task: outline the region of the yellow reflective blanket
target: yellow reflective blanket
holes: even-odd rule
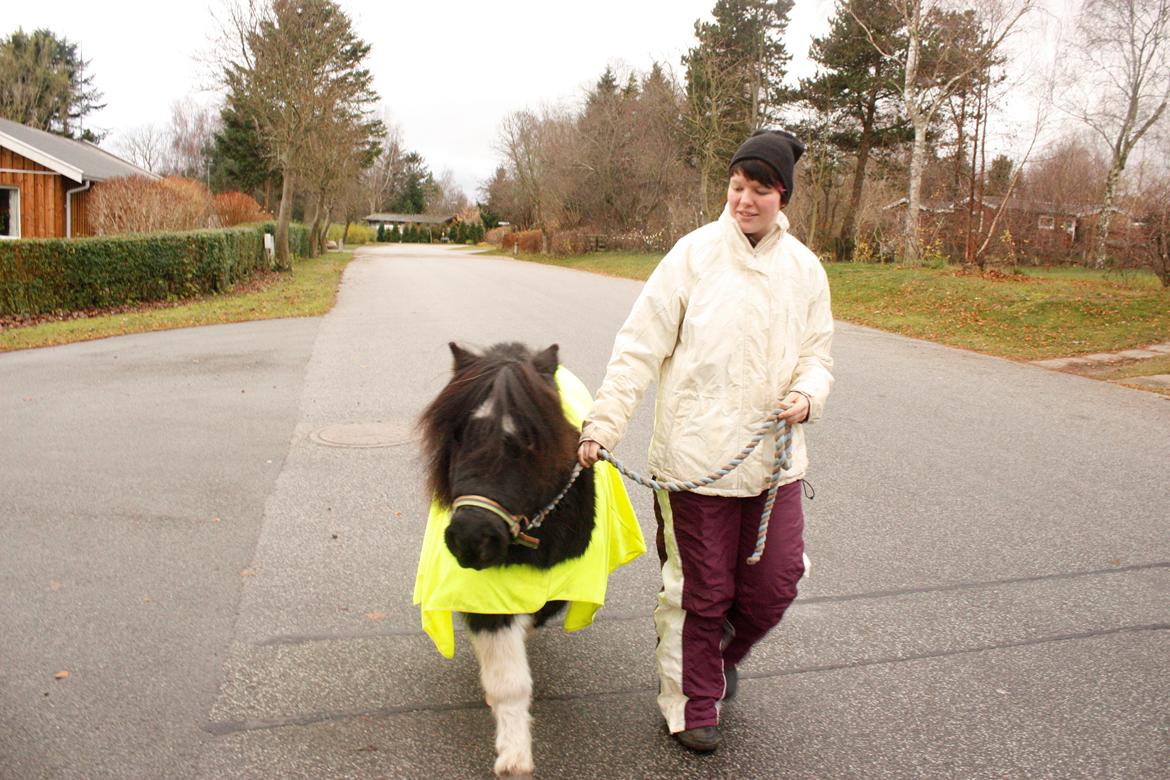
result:
[[[453,612],[496,614],[534,613],[549,600],[570,601],[563,624],[568,632],[590,625],[597,610],[604,604],[608,573],[644,554],[646,545],[619,473],[606,462],[599,462],[591,469],[597,495],[595,522],[590,544],[583,556],[543,570],[527,565],[514,565],[478,571],[461,567],[444,544],[444,534],[450,519],[450,510],[432,503],[416,576],[413,602],[421,607],[422,626],[441,654],[450,659],[454,654]],[[578,429],[593,400],[584,384],[563,366],[557,369],[556,378],[566,418]]]

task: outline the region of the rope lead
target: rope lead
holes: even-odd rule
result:
[[[685,492],[709,485],[726,476],[743,463],[770,432],[774,438],[774,457],[769,490],[760,520],[755,548],[747,563],[754,566],[761,559],[765,546],[769,522],[778,489],[781,471],[790,467],[792,435],[792,427],[779,416],[786,409],[782,407],[772,412],[765,420],[757,434],[727,465],[698,480],[663,482],[648,478],[629,469],[603,447],[598,457],[610,463],[622,474],[644,487],[671,492]]]

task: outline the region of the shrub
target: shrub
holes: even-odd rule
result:
[[[298,257],[309,257],[309,228],[301,223],[289,222],[289,247],[291,255]],[[275,236],[276,221],[271,221],[259,223],[265,233]]]
[[[344,244],[361,245],[377,240],[389,240],[389,231],[384,231],[385,238],[376,239],[376,231],[364,224],[356,223],[351,223],[344,237]],[[336,242],[342,240],[342,233],[346,228],[345,224],[334,223],[329,226],[326,239]]]
[[[530,230],[520,232],[515,234],[515,240],[518,244],[521,252],[533,254],[542,252],[544,247],[543,235],[540,230]]]
[[[580,255],[592,249],[593,245],[590,237],[596,233],[592,228],[583,227],[570,230],[559,231],[553,234],[550,240],[550,252],[555,255],[564,256]]]
[[[253,197],[244,193],[236,191],[218,193],[214,198],[214,210],[222,227],[230,227],[241,224],[262,221],[266,219],[271,219],[271,215],[267,214]]]
[[[36,239],[0,242],[0,314],[36,315],[54,312],[94,309],[222,291],[257,270],[271,267],[263,249],[262,231],[257,225],[230,229],[164,233],[146,235],[66,239]]]
[[[206,228],[216,221],[213,197],[202,182],[173,176],[162,180],[153,180],[142,177],[128,177],[109,180],[95,185],[89,202],[88,229],[94,235],[123,235],[133,233],[151,233],[161,231],[181,231]]]

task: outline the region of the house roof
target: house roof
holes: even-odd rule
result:
[[[454,219],[454,215],[435,215],[391,213],[371,213],[364,218],[366,222],[429,224],[443,224]]]
[[[79,183],[87,180],[98,181],[122,177],[139,176],[155,179],[160,178],[152,173],[103,150],[91,143],[71,139],[24,125],[4,118],[0,118],[0,145],[49,169]]]

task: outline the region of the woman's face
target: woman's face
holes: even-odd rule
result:
[[[781,191],[746,177],[741,173],[737,172],[730,177],[727,200],[730,212],[745,235],[754,242],[764,237],[774,222],[781,206]]]

